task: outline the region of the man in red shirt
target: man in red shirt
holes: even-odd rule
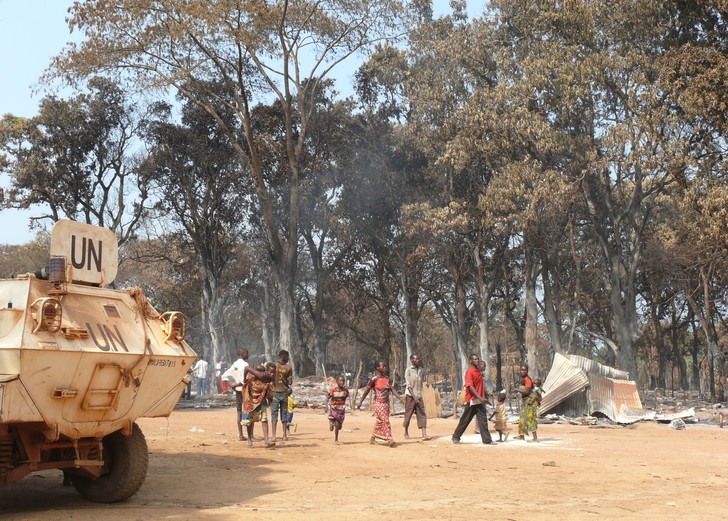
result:
[[[462,435],[474,417],[477,418],[478,427],[483,444],[493,444],[488,428],[486,405],[487,401],[487,395],[484,389],[483,377],[478,367],[480,361],[478,356],[474,354],[470,356],[470,366],[465,374],[466,404],[463,413],[452,437],[453,443],[458,444]]]

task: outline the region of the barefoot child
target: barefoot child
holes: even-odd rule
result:
[[[329,391],[325,402],[327,406],[330,399],[329,413],[328,417],[330,430],[335,433],[335,445],[339,444],[338,436],[340,430],[343,426],[345,415],[346,402],[349,395],[349,390],[345,387],[343,375],[336,378],[336,386]]]
[[[509,434],[509,430],[507,426],[505,403],[506,395],[505,389],[498,394],[496,406],[494,411],[489,418],[491,421],[495,415],[496,419],[494,425],[495,430],[497,430],[499,434],[498,442],[502,442],[507,441]]]

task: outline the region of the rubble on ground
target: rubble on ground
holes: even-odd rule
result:
[[[670,423],[670,427],[676,430],[683,430],[687,427],[686,426],[685,422],[681,419],[679,418],[674,418]]]
[[[679,425],[693,424],[720,425],[721,417],[727,416],[728,402],[712,403],[694,392],[664,393],[657,391],[639,391],[645,409],[656,412],[654,418],[646,421],[654,421],[667,424],[676,429],[680,429]],[[324,407],[328,391],[336,384],[334,378],[328,377],[309,376],[295,379],[293,385],[293,394],[297,408],[319,409]],[[615,422],[602,415],[587,415],[575,417],[553,414],[547,414],[538,420],[540,424],[564,424],[588,426],[592,428],[622,427],[626,425]],[[192,408],[222,408],[235,406],[235,395],[216,394],[200,398],[194,396],[189,400],[181,399],[176,407],[181,409]],[[442,404],[443,417],[452,416],[454,394],[449,390],[442,389],[440,393]],[[519,416],[519,400],[511,399],[506,401],[507,407],[507,419],[509,424],[517,423]],[[403,409],[397,401],[393,415],[402,414]],[[357,398],[361,396],[363,389],[359,388]],[[356,389],[350,387],[352,398]]]
[[[181,398],[176,407],[178,409],[201,408],[220,408],[235,407],[235,395],[214,394],[201,397],[193,396],[189,399]]]

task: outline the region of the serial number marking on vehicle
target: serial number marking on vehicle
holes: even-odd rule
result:
[[[153,359],[150,359],[149,364],[151,366],[176,367],[176,362],[175,360],[165,359]]]

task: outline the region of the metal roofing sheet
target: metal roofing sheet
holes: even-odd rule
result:
[[[588,374],[589,382],[589,401],[590,413],[599,412],[618,423],[632,423],[642,420],[654,418],[655,412],[643,410],[637,387],[634,381],[614,379],[597,374]]]
[[[630,380],[627,372],[621,371],[577,355],[562,355],[557,353],[554,357],[553,363],[544,383],[544,394],[538,414],[542,415],[552,410],[568,415],[583,415],[598,412],[618,423],[633,423],[637,421],[654,418],[655,412],[643,410],[636,383]]]
[[[577,417],[584,416],[589,414],[589,407],[588,403],[587,390],[585,389],[569,397],[552,407],[547,413],[571,417]],[[539,415],[543,414],[539,407]]]
[[[628,372],[616,369],[587,358],[577,355],[569,355],[568,358],[575,366],[579,367],[589,374],[598,374],[607,377],[620,380],[629,380],[630,378]]]
[[[571,396],[584,389],[589,383],[587,376],[583,370],[576,366],[568,359],[563,355],[556,353],[554,359],[552,366],[544,382],[543,389],[544,392],[541,404],[539,408],[539,415],[543,415],[548,411]]]
[[[655,413],[655,420],[659,422],[669,422],[675,419],[679,419],[688,418],[695,416],[695,411],[694,407],[690,407],[689,409],[677,412],[667,413]]]

